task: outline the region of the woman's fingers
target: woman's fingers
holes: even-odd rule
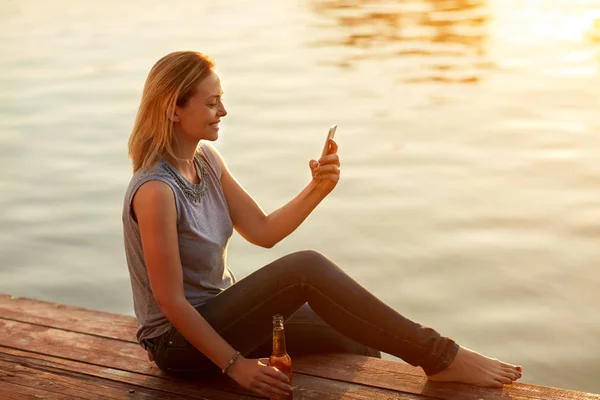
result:
[[[331,180],[335,182],[338,182],[340,177],[338,176],[340,175],[330,174],[327,174],[323,175],[316,176],[312,179],[319,180]]]
[[[280,394],[287,395],[291,392],[292,388],[290,385],[290,379],[281,371],[274,367],[268,367],[261,369],[264,374],[261,379]]]
[[[333,153],[337,153],[338,149],[338,145],[336,141],[334,139],[330,139],[330,152]]]
[[[287,396],[291,391],[291,387],[288,385],[278,380],[265,375],[262,382],[263,384],[261,390],[280,395]]]
[[[329,146],[327,154],[333,154],[337,153],[338,149],[338,145],[333,139],[329,139]]]
[[[338,154],[329,154],[321,158],[317,161],[320,165],[329,164],[333,164],[338,166],[338,168],[341,164],[340,165],[340,160]]]
[[[285,382],[285,384],[289,384],[290,382],[289,378],[282,372],[277,369],[277,368],[273,367],[269,367],[264,369],[264,373],[269,376],[275,379]]]
[[[273,382],[277,383],[277,386],[282,388],[283,390],[287,390],[291,388],[290,384],[290,379],[281,371],[274,367],[268,367],[263,370],[265,377],[265,381],[273,383]]]
[[[260,395],[270,398],[275,396],[279,397],[280,396],[288,397],[290,393],[289,386],[280,381],[270,377],[267,375],[261,375],[254,381],[251,387],[251,390]]]
[[[327,174],[331,174],[331,173],[335,174],[339,174],[340,170],[340,168],[336,165],[330,164],[326,164],[328,165],[321,165],[313,170],[313,175],[318,176],[316,175]]]
[[[337,166],[333,165],[324,165],[326,166],[321,166],[313,170],[312,173],[313,179],[319,180],[326,179],[330,179],[335,181],[339,181],[340,175],[340,170]]]

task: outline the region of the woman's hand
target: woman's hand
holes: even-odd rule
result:
[[[290,385],[288,377],[276,368],[268,365],[268,359],[263,358],[259,359],[247,359],[239,356],[238,360],[227,370],[228,375],[243,387],[269,399],[274,399],[288,396],[292,389]]]
[[[321,194],[325,197],[334,189],[338,182],[340,177],[340,161],[337,153],[338,147],[337,143],[332,139],[330,139],[328,154],[317,161],[311,160],[309,164],[312,174],[312,178],[311,185]]]

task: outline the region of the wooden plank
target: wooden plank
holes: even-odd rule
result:
[[[493,389],[482,389],[467,385],[429,382],[420,368],[416,368],[402,363],[359,356],[343,355],[328,355],[294,358],[294,368],[296,372],[354,383],[426,395],[443,399],[454,397],[458,390],[465,399],[498,398],[504,393],[516,398],[539,399],[600,399],[599,395],[518,383],[504,387],[500,393],[495,393]],[[36,324],[101,336],[135,344],[135,318],[78,307],[68,306],[28,299],[0,295],[0,317],[15,321],[24,321]],[[126,352],[136,352],[134,360],[146,359],[143,351],[136,345],[137,349],[130,348]],[[120,360],[127,364],[133,360]],[[117,323],[112,323],[113,317]]]
[[[135,318],[116,314],[112,314],[79,307],[71,306],[25,298],[18,298],[7,295],[0,295],[0,317],[14,321],[20,321],[47,327],[52,327],[73,332],[78,332],[122,340],[134,343],[136,324]],[[127,367],[127,365],[120,365],[120,367]]]
[[[223,391],[214,391],[208,395],[201,382],[193,382],[173,379],[166,377],[155,377],[102,367],[4,347],[0,347],[0,368],[4,368],[3,362],[20,363],[36,371],[44,371],[56,375],[66,375],[75,374],[82,375],[85,381],[92,377],[106,381],[114,381],[129,389],[134,388],[137,394],[143,388],[153,389],[161,393],[185,395],[181,397],[156,397],[154,398],[217,399],[227,400],[240,399],[256,399],[256,397],[247,396],[242,394]],[[374,389],[355,384],[328,380],[321,378],[296,374],[294,380],[296,391],[294,396],[295,400],[310,399],[328,400],[339,399],[381,400],[386,399],[419,400],[434,400],[426,397],[400,393],[382,389]],[[235,390],[234,383],[230,381],[221,385]],[[19,373],[14,373],[15,379],[19,380]],[[0,375],[0,383],[4,380]]]
[[[600,395],[521,383],[506,385],[501,389],[480,388],[469,385],[454,383],[442,383],[429,381],[421,369],[400,363],[357,355],[337,354],[308,356],[293,360],[293,367],[296,372],[334,379],[363,384],[442,399],[454,399],[459,398],[467,400],[494,399],[506,399],[507,396],[512,399],[592,400],[600,400]]]
[[[120,399],[128,398],[145,400],[149,399],[166,400],[189,400],[191,397],[158,391],[139,386],[135,387],[119,382],[88,375],[75,371],[69,371],[44,365],[17,357],[8,354],[0,353],[0,370],[4,371],[0,377],[0,381],[30,387],[36,389],[42,389],[48,392],[67,395],[71,397],[89,400]]]
[[[78,361],[147,374],[155,374],[157,369],[153,363],[149,363],[145,351],[137,344],[118,340],[102,338],[85,334],[9,320],[0,319],[0,332],[9,332],[9,335],[0,335],[0,345]]]
[[[5,400],[31,400],[35,399],[46,400],[73,400],[74,397],[62,394],[50,392],[16,384],[5,382],[4,381],[0,387],[0,399]]]
[[[12,321],[0,321],[0,330],[10,331],[13,335],[0,337],[0,345],[38,353],[37,357],[43,354],[50,354],[56,357],[64,358],[63,363],[70,360],[83,362],[111,368],[157,376],[165,376],[154,365],[147,362],[142,350],[136,344],[117,341],[108,345],[104,343],[107,339]],[[295,374],[294,381],[298,398],[319,399],[367,399],[372,400],[392,398],[417,399],[421,397],[397,394],[391,391],[383,389],[366,388],[360,385],[323,379]],[[230,380],[231,389],[239,392],[245,390]],[[203,381],[202,386],[195,385],[194,390],[201,390],[208,389]],[[135,351],[141,354],[137,357],[133,356]],[[219,382],[217,386],[224,387],[223,383]]]
[[[162,375],[157,370],[157,376],[147,375],[101,366],[63,359],[47,355],[14,349],[0,346],[0,360],[18,361],[38,370],[53,372],[59,371],[74,372],[121,383],[127,385],[127,388],[136,390],[140,387],[180,395],[185,398],[206,399],[220,398],[224,400],[240,399],[245,400],[255,399],[255,396],[228,392],[222,389],[228,387],[228,383],[217,389],[206,387],[202,387],[195,383],[176,380]],[[219,386],[219,381],[214,383]]]
[[[90,309],[25,298],[19,298],[4,294],[0,294],[0,318],[8,319],[84,333],[127,341],[136,342],[137,321],[134,317],[111,313]]]

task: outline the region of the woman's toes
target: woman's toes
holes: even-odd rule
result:
[[[518,371],[504,368],[503,367],[501,375],[502,374],[504,376],[509,378],[513,380],[513,381],[519,378],[520,374]]]
[[[501,388],[503,387],[503,383],[497,380],[492,380],[485,386],[488,387],[497,388]]]
[[[515,381],[523,376],[523,374],[518,371],[516,371],[513,369],[514,370],[509,370],[508,372],[511,376],[513,379],[513,381]]]
[[[495,378],[495,379],[503,384],[508,384],[512,383],[512,380],[509,378],[505,376],[500,376]]]

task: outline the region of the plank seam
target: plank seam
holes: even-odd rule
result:
[[[381,390],[391,390],[395,392],[410,395],[417,395],[412,392],[408,392],[397,389],[392,389],[390,388],[373,385],[366,383],[357,382],[353,381],[349,381],[328,376],[324,376],[316,374],[313,374],[305,372],[293,372],[308,376],[335,381],[343,383],[349,383],[353,384]],[[421,395],[425,400],[434,399],[442,399],[437,397],[432,397]]]
[[[3,352],[1,347],[10,348],[14,349],[9,346],[0,346],[0,354],[6,355],[12,358],[22,358],[24,361],[19,361],[19,365],[35,370],[50,374],[67,376],[80,379],[89,378],[121,385],[126,384],[135,388],[135,390],[185,396],[180,393],[172,391],[168,389],[159,389],[142,385],[137,383],[126,382],[115,377],[99,376],[91,373],[79,371],[73,371],[70,366],[57,361],[50,361],[57,366],[49,365],[42,365],[48,361],[42,358],[37,358],[31,355],[23,356],[18,356],[14,354]],[[108,368],[112,370],[125,372],[132,374],[143,376],[148,376],[157,379],[165,379],[177,383],[179,380],[168,375],[160,376],[148,374],[112,367],[84,362],[67,358],[19,349],[15,349],[26,353],[43,355],[46,357],[56,358],[94,366],[101,368]],[[249,397],[263,398],[253,393],[241,393],[235,390],[226,388],[219,388],[220,391],[227,392],[236,395],[242,394]],[[54,393],[59,393],[43,389],[39,389]],[[30,386],[20,385],[24,387],[31,388]],[[4,380],[0,375],[0,382]],[[81,397],[76,397],[78,398],[85,399]]]
[[[65,360],[94,366],[102,368],[109,368],[116,371],[121,371],[142,376],[147,376],[160,379],[165,379],[174,382],[179,382],[179,379],[166,375],[158,376],[160,375],[149,374],[116,367],[93,363],[65,357],[57,356],[10,346],[0,345],[0,353],[9,356],[16,356],[13,354],[2,351],[2,347],[11,349],[30,354],[22,357],[27,358],[31,358],[40,362],[44,362],[46,360],[37,358],[33,355],[39,355],[54,358],[58,360]],[[414,393],[394,389],[378,387],[378,386],[332,378],[304,372],[296,372],[295,370],[294,374],[313,377],[313,378],[337,381],[343,384],[349,384],[383,390],[392,390],[402,394],[415,395]],[[123,383],[121,380],[105,377],[98,377],[94,375],[83,372],[76,373],[83,375],[118,383]],[[27,364],[29,368],[35,369],[52,373],[54,369],[61,369],[54,367],[49,367],[48,371],[33,365]],[[52,361],[56,364],[64,367],[66,372],[71,372],[68,365],[62,364],[58,361]],[[227,388],[221,388],[220,390],[239,395],[239,391],[231,390]],[[252,393],[244,393],[245,395],[258,398],[263,398]],[[135,384],[130,383],[131,385],[145,389],[149,388]],[[169,393],[178,394],[178,393],[167,390],[160,390]],[[432,397],[428,397],[422,396],[426,399],[433,399]]]
[[[43,324],[26,321],[10,318],[0,316],[0,320],[16,322],[36,326],[43,327],[51,329],[59,330],[72,333],[82,334],[104,339],[108,339],[126,343],[133,343],[139,345],[137,341],[121,339],[87,332],[83,332],[75,330]]]
[[[16,386],[20,386],[28,389],[32,389],[37,391],[44,392],[66,396],[64,393],[48,390],[43,388],[27,386],[16,382],[5,382]],[[86,400],[88,400],[82,397],[74,396],[70,394],[69,397],[79,399]],[[1,377],[0,381],[2,381]]]

